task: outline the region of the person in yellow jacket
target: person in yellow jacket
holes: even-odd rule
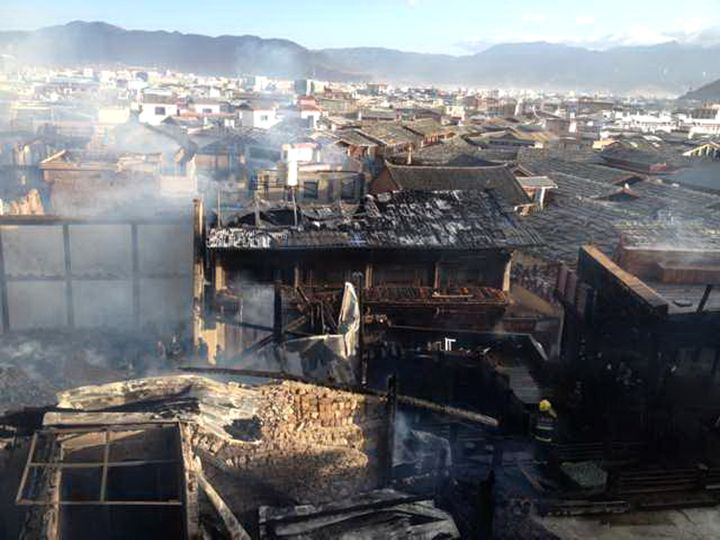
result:
[[[535,440],[537,449],[536,455],[539,460],[546,461],[548,456],[549,446],[554,442],[557,419],[557,415],[549,400],[543,398],[538,405],[538,413],[536,417],[533,432],[533,436]]]

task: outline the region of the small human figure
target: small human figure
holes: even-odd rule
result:
[[[223,367],[225,364],[225,360],[224,353],[222,347],[218,344],[216,348],[215,355],[215,362],[217,366]]]
[[[549,456],[550,450],[555,438],[557,415],[549,400],[543,398],[538,405],[538,411],[533,428],[533,436],[535,440],[535,451],[536,459],[541,462],[546,462]]]
[[[156,346],[156,354],[157,358],[163,362],[167,361],[167,349],[163,341],[162,340],[158,340]]]
[[[208,361],[209,353],[209,348],[207,342],[201,337],[198,342],[198,358],[206,362]]]
[[[179,361],[183,354],[183,348],[181,343],[177,335],[178,334],[174,334],[171,339],[168,354],[170,358],[174,361]]]

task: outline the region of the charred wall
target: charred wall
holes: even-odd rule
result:
[[[268,250],[228,252],[216,252],[210,262],[211,266],[218,267],[228,276],[243,275],[251,276],[254,281],[271,282],[278,274],[286,284],[297,284],[314,286],[341,285],[346,281],[354,281],[353,272],[363,272],[368,287],[394,285],[444,287],[467,286],[486,286],[508,291],[510,255],[500,250],[491,250],[479,253],[446,251],[429,248],[416,250],[354,249],[337,249],[319,246],[318,249],[284,251],[280,250]]]

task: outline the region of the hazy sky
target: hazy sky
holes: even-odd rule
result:
[[[378,46],[412,51],[463,54],[474,52],[494,43],[539,40],[583,45],[598,48],[627,44],[651,44],[672,40],[706,43],[720,43],[720,0],[584,0],[301,0],[0,0],[0,29],[26,30],[76,20],[100,20],[130,29],[158,29],[214,35],[229,34],[236,35],[249,34],[290,39],[310,48],[361,46]]]

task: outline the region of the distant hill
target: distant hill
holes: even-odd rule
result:
[[[706,102],[720,102],[720,79],[685,94],[681,99],[688,100],[694,100]]]
[[[175,32],[126,30],[105,23],[76,21],[65,25],[44,28],[30,32],[0,32],[0,53],[12,54],[21,62],[32,64],[61,65],[114,64],[163,67],[201,74],[261,74],[289,78],[311,77],[334,80],[370,80],[409,84],[463,85],[467,86],[533,88],[547,90],[605,91],[619,93],[648,93],[676,95],[720,77],[719,46],[705,47],[673,43],[644,47],[623,47],[602,51],[541,42],[496,45],[477,54],[464,56],[413,53],[381,48],[353,48],[310,50],[291,41],[250,36],[225,36],[213,37]]]
[[[65,25],[49,27],[30,32],[0,32],[0,51],[14,55],[21,63],[52,65],[118,64],[151,67],[161,67],[201,74],[232,75],[241,73],[296,78],[313,76],[330,79],[347,79],[353,77],[348,73],[340,73],[317,63],[313,52],[291,41],[278,39],[263,39],[253,36],[225,36],[213,37],[175,32],[126,30],[104,23],[75,21]]]

